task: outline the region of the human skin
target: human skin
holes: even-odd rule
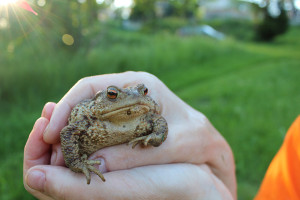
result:
[[[203,114],[189,106],[168,89],[159,79],[152,75],[144,72],[124,72],[126,73],[102,75],[84,78],[74,85],[70,90],[57,104],[53,103],[46,104],[42,112],[42,116],[37,120],[30,134],[24,150],[23,178],[25,187],[31,194],[40,199],[236,199],[236,188],[235,167],[232,152],[226,141]],[[110,85],[121,87],[133,86],[139,83],[144,83],[149,89],[149,94],[161,107],[162,115],[168,122],[169,131],[167,140],[159,147],[148,147],[144,148],[137,146],[134,150],[125,144],[105,148],[92,154],[90,159],[101,159],[99,170],[104,173],[106,179],[104,183],[93,173],[91,185],[86,184],[85,176],[80,173],[75,173],[65,167],[60,147],[59,134],[61,129],[65,126],[72,107],[84,99],[93,97],[97,91],[106,89]]]

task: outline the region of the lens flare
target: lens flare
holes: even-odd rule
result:
[[[19,0],[0,0],[0,5],[4,5],[13,4],[17,2]]]
[[[0,9],[2,8],[6,8],[10,5],[13,6],[17,6],[22,8],[26,10],[35,14],[36,15],[38,15],[25,0],[0,0]]]

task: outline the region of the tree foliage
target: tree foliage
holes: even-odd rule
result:
[[[132,9],[130,18],[134,20],[150,20],[155,18],[155,3],[158,1],[154,0],[134,0],[134,6]]]
[[[172,16],[188,18],[194,17],[198,7],[198,4],[199,0],[134,0],[134,6],[131,13],[131,19],[140,20],[149,20],[154,19],[157,17],[157,13],[156,8],[157,10],[159,6],[164,10],[164,14],[160,17],[167,17]]]
[[[278,7],[281,13],[277,16],[273,16],[269,11],[270,2],[268,0],[265,7],[261,8],[260,9],[257,5],[256,7],[262,14],[262,20],[258,22],[257,26],[256,27],[256,39],[259,40],[266,41],[270,41],[274,39],[277,36],[284,33],[288,30],[289,24],[289,20],[285,9],[284,8],[284,1],[279,1],[278,3]]]
[[[85,38],[83,37],[84,33],[88,32],[98,24],[98,13],[110,5],[106,3],[99,4],[94,0],[79,1],[75,0],[66,0],[62,1],[56,0],[49,0],[42,6],[38,6],[38,1],[32,1],[31,6],[38,12],[38,16],[34,16],[33,14],[22,9],[14,5],[7,6],[6,12],[2,12],[0,7],[0,20],[7,20],[7,24],[9,24],[9,28],[5,29],[0,27],[0,36],[4,44],[7,41],[16,45],[28,41],[31,37],[34,40],[38,39],[46,41],[55,48],[61,46],[65,46],[62,41],[62,37],[64,34],[68,34],[72,36],[74,40],[74,44],[68,48],[71,49],[79,49],[77,48],[85,44]]]
[[[82,42],[82,37],[83,31],[87,29],[93,25],[98,19],[98,12],[106,5],[97,4],[95,0],[88,0],[81,3],[77,1],[71,0],[67,0],[63,1],[54,1],[50,3],[46,9],[48,9],[47,15],[43,20],[47,21],[48,27],[46,28],[51,29],[56,29],[56,32],[63,34],[67,33],[72,35],[75,39],[74,47],[80,46]],[[46,11],[43,9],[44,13]]]
[[[176,16],[189,18],[194,17],[198,7],[198,0],[171,0],[170,3],[171,7],[173,11],[171,14],[171,15]]]

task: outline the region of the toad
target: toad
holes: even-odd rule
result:
[[[87,160],[90,155],[100,149],[111,146],[126,143],[132,145],[132,148],[139,144],[143,146],[151,145],[157,147],[163,143],[166,139],[168,131],[167,121],[160,115],[160,110],[158,105],[148,94],[148,89],[142,84],[138,84],[136,87],[120,88],[114,86],[110,86],[104,91],[100,91],[91,99],[84,100],[75,106],[72,110],[68,121],[68,125],[63,128],[60,133],[61,147],[65,163],[72,171],[85,174],[87,182],[90,185],[91,177],[91,172],[95,172],[104,182],[105,179],[101,172],[93,166],[100,165],[100,161],[96,160]]]

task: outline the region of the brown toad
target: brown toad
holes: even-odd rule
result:
[[[91,154],[102,148],[125,143],[131,144],[133,149],[139,143],[145,146],[150,145],[157,147],[166,139],[168,131],[167,122],[160,114],[159,106],[151,97],[147,95],[148,90],[142,83],[134,87],[130,87],[123,89],[113,86],[108,87],[106,91],[102,91],[97,93],[94,98],[85,100],[76,105],[73,109],[68,120],[68,125],[63,128],[60,134],[61,143],[61,147],[66,165],[74,172],[84,173],[89,185],[91,178],[90,172],[94,172],[105,182],[104,176],[92,165],[96,164],[100,165],[100,161],[87,159]]]

